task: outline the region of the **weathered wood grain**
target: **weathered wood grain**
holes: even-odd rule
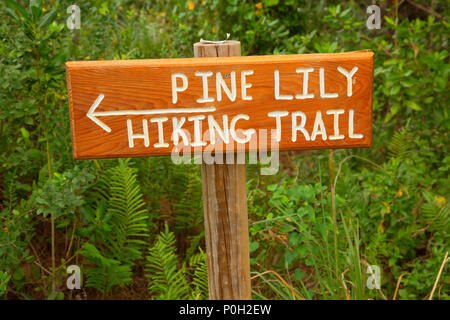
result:
[[[226,54],[239,54],[238,49],[218,48],[210,52],[207,47],[195,46],[195,53],[207,57],[173,59],[66,62],[73,150],[75,159],[170,155],[173,147],[172,132],[172,117],[187,118],[183,127],[194,137],[194,122],[187,119],[191,114],[185,113],[149,115],[113,115],[97,117],[112,130],[108,133],[88,117],[87,112],[101,93],[104,97],[95,112],[134,110],[135,111],[178,108],[215,108],[215,112],[203,113],[206,118],[210,115],[222,126],[222,115],[228,115],[229,121],[238,114],[247,114],[251,119],[237,121],[237,129],[274,129],[276,124],[275,119],[267,115],[274,111],[286,111],[290,114],[282,119],[280,150],[298,150],[305,149],[367,147],[371,146],[372,132],[373,53],[369,51],[331,54],[316,54],[272,56],[222,57]],[[321,135],[314,141],[307,141],[300,132],[297,141],[292,141],[292,125],[291,116],[293,112],[300,111],[306,115],[305,129],[312,134],[316,115],[320,111],[329,137],[333,132],[334,117],[325,113],[331,109],[341,109],[345,111],[339,118],[339,130],[346,138],[338,140],[324,140]],[[313,72],[309,73],[308,92],[314,94],[314,98],[306,99],[276,100],[274,92],[274,71],[279,69],[280,94],[294,96],[303,92],[303,74],[295,72],[297,68],[314,68]],[[230,75],[231,70],[236,73],[236,100],[232,102],[222,90],[222,101],[217,101],[215,74]],[[178,101],[173,104],[171,73],[184,73],[188,79],[188,89],[177,94]],[[127,133],[127,119],[131,119],[131,124],[135,133],[143,133],[143,120],[148,120],[149,145],[145,146],[143,139],[136,139],[131,149]],[[212,71],[213,75],[208,78],[209,97],[215,98],[213,102],[197,103],[203,93],[202,78],[194,74],[200,71]],[[162,116],[169,118],[164,124],[164,141],[168,143],[168,147],[154,147],[158,140],[157,124],[149,119]],[[253,100],[242,100],[241,73],[245,70],[253,70],[253,74],[245,77],[252,86],[246,92]],[[358,70],[352,78],[352,97],[347,96],[347,78],[336,68],[341,67],[348,71],[357,66]],[[320,98],[320,68],[324,68],[325,93],[339,93],[337,98]],[[364,135],[361,139],[350,138],[348,133],[349,109],[354,110],[354,132]],[[204,130],[208,128],[207,118],[201,123]],[[229,86],[231,81],[229,76],[224,82]],[[244,149],[253,150],[247,142]]]
[[[219,299],[246,300],[251,299],[251,290],[249,252],[248,226],[246,186],[246,166],[242,164],[202,164],[202,180],[207,258],[209,290],[210,299],[215,300]],[[220,45],[199,43],[194,44],[194,53],[196,57],[225,56],[240,55],[240,42],[234,41],[228,41]]]

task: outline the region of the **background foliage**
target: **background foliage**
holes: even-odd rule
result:
[[[439,270],[449,249],[449,175],[448,42],[449,34],[447,1],[378,1],[383,17],[381,30],[368,30],[366,8],[372,1],[276,0],[247,1],[227,0],[80,1],[81,29],[70,31],[66,26],[68,1],[21,1],[5,0],[0,6],[0,296],[10,299],[86,299],[99,298],[166,299],[207,299],[207,285],[202,214],[201,179],[198,165],[173,165],[167,157],[76,161],[72,158],[64,61],[71,60],[124,59],[192,56],[192,44],[200,39],[222,40],[227,32],[242,43],[243,55],[337,52],[371,48],[375,53],[373,148],[367,149],[286,152],[281,155],[282,168],[276,176],[261,176],[257,165],[247,167],[253,298],[260,299],[429,299],[435,282],[434,299],[448,299],[450,278],[445,265],[440,279],[436,282]],[[81,265],[85,279],[82,290],[66,290],[66,267],[72,264]],[[366,285],[369,264],[381,267],[381,290],[369,290]]]

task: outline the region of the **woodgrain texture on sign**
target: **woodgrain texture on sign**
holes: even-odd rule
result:
[[[211,144],[203,135],[208,128],[208,116],[212,116],[219,126],[223,128],[223,115],[227,115],[228,125],[235,119],[235,130],[245,130],[276,129],[277,118],[268,114],[280,111],[286,116],[280,117],[280,150],[365,147],[371,146],[372,134],[373,55],[370,50],[349,53],[235,57],[105,61],[75,61],[66,63],[73,150],[74,159],[170,155],[174,145],[172,132],[175,120],[178,124],[184,119],[183,129],[190,133],[190,144],[195,137],[193,116],[205,115],[204,121],[200,119],[202,140],[208,144],[191,150],[198,151]],[[292,128],[295,111],[297,126],[303,118],[297,115],[300,111],[305,117],[304,129],[311,138],[314,131],[323,131],[315,135],[315,139],[307,139],[300,129],[295,132],[296,138],[294,142]],[[235,101],[216,82],[218,71],[228,89],[232,92],[232,78],[236,80]],[[187,88],[182,91],[183,82],[181,77],[176,78],[175,85],[178,89],[174,103],[172,74],[184,74],[187,80]],[[204,84],[201,72],[211,72],[211,76],[206,77],[209,102],[204,102]],[[304,75],[303,68],[314,68],[308,73],[307,90],[308,98],[304,96]],[[356,67],[357,71],[349,78],[339,70],[351,71]],[[133,135],[148,135],[148,139],[136,136],[130,145],[130,127]],[[342,138],[331,140],[337,127]],[[255,150],[249,143],[245,143],[245,151]],[[318,110],[326,132],[326,140],[318,115]],[[223,98],[218,102],[217,86]],[[237,117],[239,115],[248,115],[248,120]],[[336,116],[333,110],[344,110]],[[144,132],[145,122],[149,132]],[[230,137],[230,144],[237,142]],[[353,123],[353,129],[349,129],[349,123]],[[276,93],[276,82],[280,86]],[[164,144],[159,143],[163,137]]]

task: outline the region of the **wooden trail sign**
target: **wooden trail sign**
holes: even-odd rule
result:
[[[197,43],[193,46],[196,58],[144,60],[66,62],[73,151],[74,159],[170,155],[181,146],[184,152],[198,153],[207,151],[219,153],[268,149],[289,150],[362,147],[371,147],[372,133],[373,55],[370,50],[347,53],[241,57],[239,41],[226,41],[218,43]],[[206,248],[208,264],[209,299],[251,299],[246,183],[246,164],[231,164],[202,163],[202,177]],[[271,143],[261,143],[261,131],[270,136]]]
[[[349,53],[270,56],[220,57],[108,61],[75,61],[66,63],[69,98],[73,153],[75,159],[170,155],[175,146],[188,148],[194,152],[200,152],[208,148],[218,151],[227,151],[229,146],[243,147],[246,151],[257,150],[259,143],[251,143],[263,128],[277,141],[279,150],[366,147],[371,146],[372,134],[373,55],[370,50]]]

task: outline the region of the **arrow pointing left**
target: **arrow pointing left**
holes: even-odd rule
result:
[[[99,95],[90,108],[86,114],[86,116],[98,125],[107,132],[111,132],[111,128],[104,123],[98,119],[98,117],[105,116],[137,115],[143,115],[166,114],[195,113],[207,113],[216,111],[216,108],[212,106],[210,107],[188,108],[179,108],[157,109],[152,109],[148,110],[144,109],[138,110],[122,110],[106,111],[102,111],[94,112],[104,98],[104,94],[99,94]]]
[[[101,93],[94,102],[88,111],[86,115],[86,116],[98,125],[107,132],[111,132],[111,128],[97,118],[96,115],[95,111],[103,99],[104,98],[104,94]]]

